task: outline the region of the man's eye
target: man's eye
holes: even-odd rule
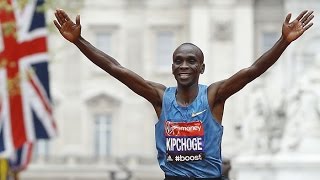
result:
[[[173,62],[176,64],[180,64],[182,61],[178,59]]]
[[[190,58],[189,63],[193,64],[197,62],[196,61],[195,59],[191,59]]]

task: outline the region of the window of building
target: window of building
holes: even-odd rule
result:
[[[274,32],[263,32],[262,34],[261,45],[260,54],[264,53],[265,52],[271,48],[275,43],[278,39],[279,37],[278,33]]]
[[[108,32],[99,32],[95,33],[95,46],[100,50],[108,54],[112,53],[112,33]]]
[[[96,48],[113,57],[116,58],[117,44],[116,40],[117,36],[117,27],[109,26],[92,26],[92,43]],[[92,65],[92,74],[95,75],[105,75],[105,72],[98,67],[99,66]]]
[[[99,114],[95,116],[94,125],[94,138],[95,156],[100,157],[109,157],[111,154],[111,148],[112,128],[112,122],[111,115],[107,114]]]
[[[291,63],[294,63],[294,69],[297,71],[293,72],[295,77],[295,78],[299,78],[302,74],[304,75],[309,72],[314,71],[316,72],[319,67],[319,64],[320,54],[318,50],[320,45],[319,41],[314,40],[304,44],[308,44],[306,45],[302,46],[304,47],[298,50],[300,50],[299,53],[295,54],[295,58],[297,58]],[[316,39],[320,39],[320,38],[313,38]]]
[[[156,53],[156,59],[155,66],[159,68],[161,70],[170,70],[171,68],[170,69],[172,62],[172,55],[174,50],[175,44],[175,36],[174,32],[170,31],[158,31],[156,35],[156,45],[155,49]]]

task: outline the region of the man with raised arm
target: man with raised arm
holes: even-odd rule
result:
[[[313,11],[304,11],[294,20],[290,23],[291,14],[288,14],[282,26],[282,35],[272,48],[266,52],[260,57],[250,66],[239,71],[229,78],[211,84],[207,86],[199,84],[199,76],[205,71],[204,56],[200,48],[191,43],[182,43],[173,53],[172,72],[177,83],[177,87],[167,87],[161,84],[146,80],[132,71],[122,66],[112,57],[97,49],[81,36],[81,30],[80,17],[78,14],[75,24],[63,10],[56,10],[54,24],[60,32],[63,37],[78,47],[81,52],[91,61],[112,76],[120,81],[137,94],[149,101],[152,105],[159,119],[155,126],[156,146],[158,153],[158,162],[165,175],[165,180],[186,180],[190,179],[217,180],[221,180],[222,172],[221,141],[223,132],[222,121],[224,106],[227,99],[246,85],[258,77],[274,64],[290,43],[298,38],[314,24],[310,22],[314,18]]]

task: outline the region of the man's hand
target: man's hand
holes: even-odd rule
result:
[[[290,43],[298,38],[307,30],[314,24],[309,22],[314,18],[313,11],[310,11],[306,10],[300,13],[300,14],[294,21],[290,22],[289,22],[291,17],[291,13],[287,15],[282,27],[282,35],[285,40],[289,43]]]
[[[69,41],[73,43],[77,41],[79,38],[81,34],[80,16],[78,15],[76,18],[76,23],[73,22],[69,17],[63,10],[59,9],[60,10],[56,10],[55,14],[56,20],[54,20],[54,23],[57,28],[63,37]]]

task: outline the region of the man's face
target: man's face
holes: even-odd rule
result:
[[[179,85],[188,86],[190,86],[196,83],[198,83],[199,75],[204,72],[203,56],[200,49],[199,49],[195,46],[189,44],[185,44],[183,45],[178,47],[175,51],[173,55],[173,57],[172,72]]]

